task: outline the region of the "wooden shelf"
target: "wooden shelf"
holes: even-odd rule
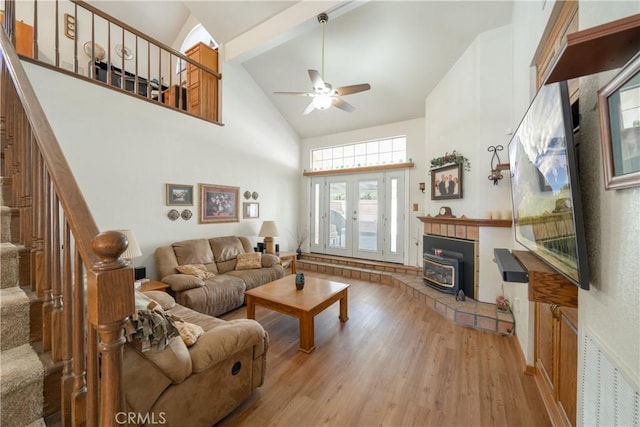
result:
[[[578,286],[575,285],[562,275],[554,270],[530,252],[513,250],[513,254],[527,271],[529,276],[528,297],[530,301],[552,304],[556,304],[560,306],[577,308],[578,304]]]
[[[513,224],[511,219],[504,220],[500,219],[474,219],[463,216],[459,218],[440,217],[427,215],[426,217],[417,217],[422,223],[457,225],[475,226],[484,227],[495,227],[510,228]]]
[[[560,54],[546,82],[553,83],[622,67],[640,50],[640,13],[625,18],[587,29],[568,34],[560,50]]]

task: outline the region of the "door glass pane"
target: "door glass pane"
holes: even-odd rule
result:
[[[358,182],[358,208],[357,212],[358,216],[358,250],[362,250],[377,251],[377,230],[378,208],[378,180],[364,180]]]
[[[390,246],[389,248],[390,252],[395,254],[398,253],[398,178],[393,178],[390,182],[390,193],[389,200],[390,208],[389,213],[390,217],[387,223],[389,228],[390,240]]]
[[[330,190],[329,199],[330,203],[328,247],[335,248],[345,248],[346,244],[345,231],[346,196],[347,198],[346,190],[347,186],[346,182],[334,182],[330,184]]]
[[[314,200],[313,207],[314,205],[313,220],[313,230],[312,234],[314,237],[314,245],[320,245],[320,187],[319,183],[315,183],[313,187],[313,196]]]

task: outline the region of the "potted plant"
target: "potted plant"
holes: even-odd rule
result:
[[[301,258],[302,251],[301,247],[306,241],[309,237],[310,232],[306,229],[302,230],[298,229],[295,234],[293,234],[294,239],[296,243],[296,249],[297,259]]]

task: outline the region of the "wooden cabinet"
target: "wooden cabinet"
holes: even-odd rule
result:
[[[535,354],[536,382],[540,393],[554,425],[576,425],[577,371],[577,354],[578,346],[577,323],[577,310],[573,308],[561,307],[554,304],[535,303]]]
[[[528,289],[529,300],[535,302],[534,339],[535,378],[538,389],[553,425],[558,426],[575,426],[577,405],[578,329],[577,307],[578,303],[578,288],[559,273],[549,267],[528,251],[513,251],[513,255],[517,258],[527,272],[529,278]]]
[[[218,121],[218,79],[213,75],[187,62],[187,89],[188,111],[208,120],[214,121]],[[218,71],[218,52],[203,43],[199,43],[188,50],[184,53],[190,58],[217,73]]]
[[[21,21],[16,21],[16,26],[15,30],[16,36],[16,47],[15,45],[16,53],[26,57],[33,58],[33,50],[34,30],[32,26],[25,23]],[[4,14],[0,12],[0,22],[4,22]]]

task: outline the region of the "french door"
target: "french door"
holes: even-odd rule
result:
[[[403,235],[404,225],[404,172],[379,173],[350,175],[311,178],[311,251],[334,255],[402,263],[404,243]]]

